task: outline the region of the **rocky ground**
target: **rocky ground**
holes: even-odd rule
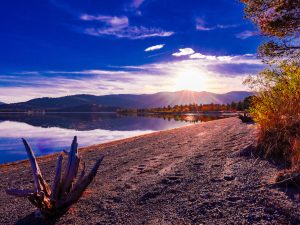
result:
[[[33,183],[28,162],[21,162],[8,165],[0,166],[0,224],[151,224],[155,225],[162,224],[300,224],[300,214],[298,190],[292,193],[288,190],[283,190],[271,185],[278,170],[275,166],[266,161],[256,158],[250,153],[255,143],[256,126],[252,124],[242,124],[238,118],[229,118],[151,134],[105,144],[92,146],[81,150],[81,154],[88,165],[92,165],[94,160],[101,154],[106,155],[103,164],[100,168],[97,177],[83,197],[67,214],[55,221],[45,222],[34,218],[34,209],[26,199],[17,199],[5,194],[5,188],[30,188]],[[39,158],[40,165],[45,175],[51,182],[56,160],[54,156]]]

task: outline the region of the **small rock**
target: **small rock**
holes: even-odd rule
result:
[[[143,203],[151,199],[153,199],[160,195],[161,194],[157,191],[152,191],[151,193],[151,191],[146,193],[140,198],[140,202],[144,202]]]
[[[225,175],[224,178],[224,180],[229,181],[231,181],[235,179],[235,177],[230,175]]]
[[[114,201],[112,202],[118,203],[122,202],[122,199],[120,197],[117,196],[110,198]]]
[[[239,197],[231,196],[226,199],[226,200],[230,202],[236,202],[240,200],[240,198]]]

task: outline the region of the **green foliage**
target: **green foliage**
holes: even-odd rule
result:
[[[254,105],[250,110],[255,117],[256,121],[265,125],[270,126],[274,126],[274,119],[277,123],[286,123],[286,120],[299,120],[300,104],[300,67],[295,62],[293,63],[283,62],[278,68],[270,69],[266,69],[260,73],[257,77],[254,77],[248,80],[248,83],[250,83],[260,90],[259,94],[254,98]]]
[[[265,43],[259,48],[259,52],[265,62],[269,63],[269,67],[255,76],[249,77],[245,82],[256,91],[257,95],[252,100],[252,104],[250,112],[254,119],[259,124],[260,130],[258,144],[262,154],[267,157],[280,160],[285,162],[294,169],[300,171],[300,44],[299,40],[300,34],[300,0],[240,0],[246,4],[245,11],[247,17],[257,24],[262,34],[271,37],[270,41]]]
[[[243,102],[243,106],[245,110],[249,110],[250,106],[251,107],[253,99],[254,99],[254,96],[248,96],[250,97],[246,97]]]
[[[256,97],[253,98],[250,112],[254,119],[260,126],[259,145],[264,155],[264,156],[286,161],[290,165],[297,168],[300,168],[300,147],[298,143],[300,143],[300,66],[295,62],[290,62],[284,61],[278,67],[266,69],[256,76],[248,79],[247,83],[253,86],[259,91]]]

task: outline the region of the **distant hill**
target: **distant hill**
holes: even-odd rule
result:
[[[3,105],[7,103],[5,103],[0,101],[0,105]]]
[[[25,102],[10,104],[0,105],[0,112],[5,112],[44,111],[52,112],[56,111],[73,112],[106,111],[114,111],[120,108],[142,108],[161,107],[169,105],[180,105],[196,103],[199,104],[208,104],[210,103],[223,104],[240,101],[254,93],[243,91],[234,91],[223,94],[219,94],[208,92],[180,91],[175,92],[161,92],[153,94],[146,94],[136,95],[130,94],[108,95],[101,96],[87,95],[77,95],[54,98],[48,98],[48,97],[33,99],[29,101]]]

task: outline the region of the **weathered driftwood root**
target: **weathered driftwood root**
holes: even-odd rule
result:
[[[7,194],[19,197],[26,197],[38,210],[36,214],[46,218],[59,216],[67,212],[71,205],[77,202],[90,183],[92,182],[103,159],[103,156],[98,159],[90,172],[85,177],[85,164],[83,163],[78,155],[78,146],[77,139],[75,136],[71,146],[71,150],[68,153],[68,159],[64,173],[62,177],[62,167],[63,155],[59,155],[56,165],[55,175],[51,189],[42,175],[41,171],[31,148],[25,139],[22,139],[32,168],[34,183],[34,190],[22,190],[12,189],[6,190]],[[78,171],[81,166],[81,173],[77,178]]]
[[[238,116],[240,120],[241,119],[242,122],[245,123],[250,123],[254,122],[251,116],[250,116],[246,113],[242,114],[244,115],[239,114]]]

